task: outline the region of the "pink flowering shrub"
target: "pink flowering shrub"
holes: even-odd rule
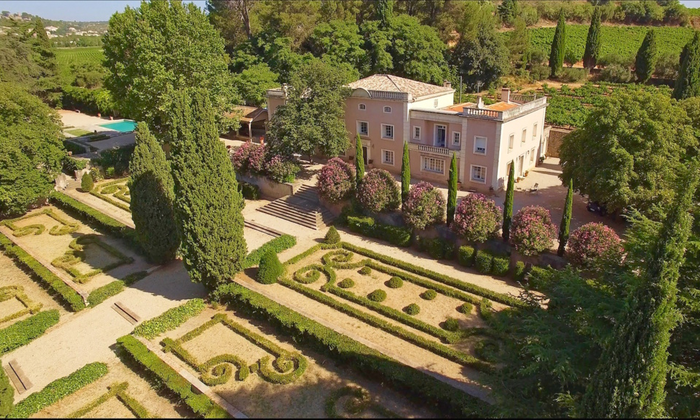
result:
[[[248,158],[250,151],[252,143],[248,143],[246,142],[237,149],[236,149],[231,158],[235,171],[241,173],[245,173],[247,170]]]
[[[619,262],[623,253],[623,249],[620,237],[610,228],[600,223],[589,223],[582,226],[571,233],[567,243],[567,255],[573,264],[586,268],[591,268],[598,262],[608,258]]]
[[[528,256],[536,255],[547,249],[549,249],[556,234],[556,228],[552,223],[549,211],[539,206],[529,206],[521,209],[513,218],[510,233],[510,239],[516,250],[523,255]]]
[[[455,211],[454,221],[451,226],[454,231],[468,241],[475,242],[484,242],[498,233],[502,222],[502,209],[492,200],[481,194],[476,193],[465,196],[459,203]]]
[[[357,199],[364,209],[376,213],[394,210],[398,208],[400,204],[400,191],[396,182],[390,173],[382,169],[375,168],[366,173],[361,182],[357,194]]]
[[[234,168],[236,172],[245,173],[261,174],[263,171],[265,156],[265,146],[250,142],[246,142],[237,149],[233,154],[231,158]]]
[[[279,183],[292,182],[295,180],[296,175],[300,170],[299,166],[290,161],[284,159],[278,155],[274,155],[265,164],[264,171],[270,179]]]
[[[406,224],[415,229],[422,230],[432,225],[445,222],[446,201],[441,192],[428,182],[421,182],[411,188],[403,208],[403,217]]]
[[[355,168],[341,159],[336,157],[329,160],[327,164],[323,166],[318,176],[317,183],[320,195],[331,202],[337,202],[350,197],[354,191],[355,185]]]

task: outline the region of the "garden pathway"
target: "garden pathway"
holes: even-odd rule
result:
[[[157,270],[147,277],[97,306],[75,314],[69,321],[51,330],[27,345],[7,354],[3,355],[3,363],[15,359],[33,386],[29,391],[15,396],[15,402],[22,400],[28,395],[41,389],[54,380],[68,375],[88,363],[106,360],[114,356],[113,349],[117,338],[130,333],[135,327],[123,318],[111,307],[114,302],[121,302],[144,321],[154,317],[193,298],[206,296],[206,292],[203,286],[191,282],[188,275],[180,261],[176,261]]]

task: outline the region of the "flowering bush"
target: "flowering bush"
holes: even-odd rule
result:
[[[261,145],[250,143],[254,147],[250,147],[248,158],[247,168],[250,173],[257,174],[262,174],[265,161],[265,146]]]
[[[510,238],[517,251],[526,256],[530,256],[535,255],[549,248],[556,233],[556,227],[552,224],[549,211],[539,206],[529,206],[521,209],[513,218],[510,233]]]
[[[484,242],[497,234],[502,222],[502,210],[494,201],[481,194],[470,194],[461,199],[455,211],[454,221],[451,226],[454,231],[468,241],[475,242]]]
[[[296,175],[300,170],[299,166],[290,161],[286,161],[281,156],[277,155],[271,158],[265,165],[265,172],[270,179],[279,183],[292,182],[295,180]]]
[[[263,145],[255,144],[251,142],[246,142],[237,149],[233,154],[231,158],[234,168],[237,172],[244,173],[262,173],[263,171],[264,158],[265,154],[265,148]]]
[[[361,182],[357,194],[357,198],[364,209],[376,213],[388,210],[394,210],[398,208],[400,204],[400,191],[396,182],[390,173],[382,169],[375,168],[366,173]]]
[[[321,170],[318,176],[317,184],[320,195],[331,202],[337,202],[349,197],[354,192],[355,182],[355,170],[353,166],[345,162],[339,158],[331,158],[328,162]]]
[[[432,225],[441,223],[445,221],[446,202],[441,192],[428,182],[421,182],[410,189],[408,197],[403,207],[403,217],[406,224],[415,229],[422,230]]]
[[[568,240],[567,245],[567,255],[573,264],[590,269],[597,262],[604,258],[620,260],[623,250],[620,237],[610,228],[600,223],[588,223],[573,231]]]

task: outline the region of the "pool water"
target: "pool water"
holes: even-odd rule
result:
[[[136,122],[129,120],[126,120],[119,122],[100,125],[102,127],[116,131],[123,132],[130,132],[134,131],[136,126]]]

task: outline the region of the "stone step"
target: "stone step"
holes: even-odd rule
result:
[[[254,230],[274,237],[278,237],[283,235],[283,233],[278,231],[256,223],[249,221],[245,221],[244,223],[245,227]]]
[[[292,205],[281,200],[276,200],[263,207],[256,209],[261,212],[267,214],[313,229],[318,230],[316,212],[303,211]]]

